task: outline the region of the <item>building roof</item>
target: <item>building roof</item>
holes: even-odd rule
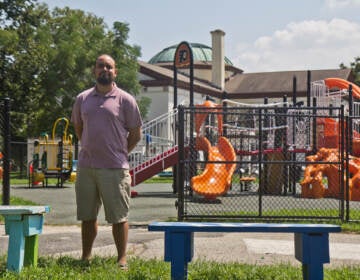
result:
[[[142,61],[138,61],[140,67],[139,71],[144,75],[151,78],[140,80],[140,84],[145,87],[158,86],[173,86],[174,76],[173,70],[162,67],[155,65],[150,64]],[[223,92],[216,87],[205,81],[196,79],[194,77],[194,91],[204,94],[210,95],[215,97],[220,98]],[[177,84],[179,88],[188,89],[190,88],[190,80],[188,76],[183,74],[179,72],[177,76],[178,83]]]
[[[306,97],[308,81],[308,72],[310,75],[310,82],[321,80],[332,77],[340,78],[346,80],[352,81],[353,79],[351,72],[351,69],[330,69],[326,70],[296,71],[265,72],[261,73],[244,73],[235,75],[228,80],[225,85],[225,90],[228,94],[228,98],[233,99],[245,99],[262,98],[266,97],[273,98],[282,97],[285,95],[292,96],[293,92],[294,78],[296,78],[296,96],[300,97],[305,95]]]
[[[198,43],[189,43],[190,46],[192,50],[193,56],[193,60],[195,61],[210,62],[212,61],[212,48],[206,45]],[[148,62],[148,63],[153,64],[164,63],[173,62],[176,49],[177,49],[178,45],[173,45],[164,49],[151,58]],[[225,64],[229,65],[233,65],[233,63],[226,57],[223,59],[225,60]]]
[[[241,71],[235,72],[233,76],[226,80],[225,85],[226,98],[231,99],[248,99],[275,98],[281,98],[285,95],[289,97],[293,96],[293,89],[294,79],[296,76],[296,97],[305,97],[307,94],[308,78],[309,73],[311,82],[333,77],[339,78],[353,82],[353,76],[350,69],[327,69],[329,70],[293,71],[265,72],[259,73],[242,73]],[[154,65],[139,60],[140,71],[139,72],[144,75],[140,81],[141,85],[146,87],[159,86],[173,86],[173,70],[169,69],[163,65]],[[206,95],[218,98],[223,98],[223,92],[217,87],[206,81],[194,78],[194,91]],[[178,72],[177,76],[179,88],[190,89],[190,81],[188,76],[183,73]]]

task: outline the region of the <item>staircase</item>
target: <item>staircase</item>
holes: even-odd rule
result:
[[[147,179],[176,164],[178,160],[178,147],[175,140],[175,129],[177,114],[177,108],[171,111],[143,124],[142,131],[142,138],[135,149],[129,154],[130,173],[132,178],[132,186],[136,186]],[[132,192],[132,196],[136,195],[136,192]]]
[[[132,186],[135,186],[140,183],[148,179],[166,169],[174,165],[178,162],[178,146],[175,146],[170,149],[143,163],[131,169],[130,172],[132,179]]]

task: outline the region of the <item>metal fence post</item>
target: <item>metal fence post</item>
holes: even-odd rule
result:
[[[185,123],[184,125],[185,120],[184,116],[185,112],[183,106],[179,106],[178,109],[178,154],[179,158],[177,168],[177,175],[176,173],[177,180],[176,184],[177,182],[176,188],[178,195],[177,205],[178,211],[178,220],[181,221],[184,219],[184,184],[185,178],[184,174],[185,170],[185,162],[184,164],[185,156],[185,145],[184,141],[185,137]]]
[[[9,205],[10,203],[10,160],[11,154],[10,152],[11,148],[10,143],[11,139],[10,130],[10,98],[4,98],[3,115],[3,120],[4,124],[3,131],[4,146],[3,155],[3,205]]]

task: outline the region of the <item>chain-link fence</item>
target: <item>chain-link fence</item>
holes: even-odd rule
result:
[[[347,197],[349,198],[346,202],[346,209],[350,209],[346,213],[345,220],[360,220],[359,210],[359,206],[357,202],[354,202],[354,200],[360,200],[360,190],[358,168],[360,163],[357,158],[360,157],[360,103],[356,102],[353,102],[349,109],[350,109],[350,114],[351,116],[347,118],[347,127],[349,128],[347,131],[346,143],[348,154],[347,163],[349,167],[346,171],[347,185],[348,185],[347,192]]]
[[[285,104],[278,106],[240,107],[209,107],[179,108],[179,170],[177,187],[179,192],[178,207],[179,220],[204,219],[218,219],[315,220],[346,219],[360,220],[360,181],[356,181],[358,171],[360,179],[360,166],[346,147],[347,131],[343,107],[321,108],[289,107]],[[352,166],[350,175],[346,166]]]
[[[178,194],[178,219],[183,220],[199,219],[298,220],[329,220],[333,219],[360,220],[360,117],[345,117],[343,107],[289,107],[287,103],[266,105],[234,107],[226,106],[198,106],[191,108],[179,107],[178,118],[179,127],[178,131],[179,159],[176,187]],[[3,204],[9,204],[10,177],[15,173],[21,177],[27,176],[27,164],[29,160],[27,143],[11,141],[10,99],[2,99],[0,103],[1,112],[0,117],[1,136],[0,140],[2,157],[1,165],[3,188]]]

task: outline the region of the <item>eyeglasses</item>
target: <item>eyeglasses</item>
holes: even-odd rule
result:
[[[114,68],[112,65],[103,63],[97,63],[96,66],[97,68],[102,69],[105,67],[107,70],[110,70]]]

